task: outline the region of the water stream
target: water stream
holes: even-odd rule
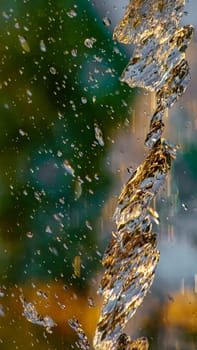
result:
[[[184,92],[188,85],[190,79],[188,63],[185,58],[185,52],[190,41],[194,30],[191,24],[180,28],[180,21],[183,15],[185,0],[141,0],[135,1],[131,0],[123,19],[116,25],[113,38],[125,44],[135,44],[135,49],[130,61],[122,73],[120,80],[126,83],[131,87],[138,87],[154,91],[156,104],[145,143],[148,150],[146,158],[132,174],[129,180],[124,186],[120,195],[114,217],[117,228],[107,249],[103,261],[105,272],[101,282],[100,291],[104,298],[103,304],[94,339],[94,346],[96,350],[113,349],[149,349],[148,340],[144,338],[133,340],[122,332],[124,327],[130,318],[134,315],[150,288],[153,281],[160,254],[157,248],[157,237],[153,230],[153,222],[159,223],[159,215],[152,207],[152,201],[163,184],[170,169],[172,160],[176,158],[176,147],[161,137],[164,127],[164,112],[173,105]]]

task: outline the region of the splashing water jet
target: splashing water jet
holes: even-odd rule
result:
[[[104,296],[104,300],[94,339],[94,346],[96,350],[134,349],[145,350],[149,348],[147,339],[141,338],[133,341],[122,332],[125,325],[141,304],[153,281],[160,254],[156,247],[156,235],[153,231],[152,222],[158,219],[158,215],[151,207],[151,202],[163,184],[170,169],[172,160],[176,158],[176,147],[161,137],[164,127],[163,118],[165,110],[171,107],[184,92],[188,85],[190,79],[188,63],[185,58],[185,52],[195,29],[190,25],[179,27],[185,4],[185,0],[131,0],[124,16],[115,28],[113,38],[124,44],[135,44],[135,49],[132,57],[123,72],[120,79],[131,87],[140,87],[156,93],[156,108],[153,114],[145,143],[149,150],[148,155],[133,173],[123,188],[118,201],[118,205],[115,211],[114,218],[117,228],[103,258],[103,264],[105,272],[101,282],[100,292]]]

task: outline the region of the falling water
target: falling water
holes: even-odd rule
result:
[[[179,27],[184,10],[185,0],[131,0],[123,18],[114,30],[114,39],[126,44],[135,44],[135,49],[132,58],[124,70],[120,79],[131,87],[141,87],[155,92],[156,98],[156,108],[151,119],[150,128],[146,138],[145,143],[149,150],[147,157],[132,174],[130,179],[125,185],[120,195],[114,217],[117,228],[103,258],[103,264],[105,272],[101,282],[100,291],[104,297],[104,300],[94,339],[94,346],[96,350],[134,349],[143,350],[148,349],[148,340],[143,338],[132,341],[128,336],[122,333],[125,325],[134,314],[146,295],[153,281],[159,258],[159,252],[157,248],[156,233],[153,232],[152,221],[159,222],[159,215],[151,208],[151,202],[163,184],[171,167],[171,162],[176,156],[176,147],[161,137],[164,126],[163,118],[165,110],[172,106],[184,92],[188,85],[190,79],[188,63],[185,58],[185,52],[190,41],[194,30],[191,25]]]

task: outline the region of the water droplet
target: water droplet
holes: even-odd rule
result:
[[[94,57],[95,61],[101,63],[103,60],[104,59],[100,56],[96,55],[92,56]]]
[[[104,142],[102,132],[98,125],[95,123],[94,126],[95,133],[95,137],[99,144],[99,145],[103,147],[104,146]]]
[[[5,293],[0,290],[0,296],[1,298],[5,296]]]
[[[92,231],[93,230],[92,223],[91,225],[90,221],[86,220],[85,223],[87,228]]]
[[[68,160],[65,160],[63,166],[64,164],[64,167],[67,173],[68,173],[74,177],[75,176],[75,172],[73,168],[70,164]]]
[[[3,18],[8,20],[9,19],[9,15],[4,11],[3,10],[2,15]]]
[[[76,277],[80,277],[81,267],[81,260],[80,256],[75,256],[74,259],[74,273]]]
[[[40,43],[40,49],[42,52],[46,52],[47,50],[46,46],[43,40],[41,40]]]
[[[59,149],[57,152],[57,156],[60,157],[63,155],[61,151]]]
[[[91,183],[92,181],[92,179],[88,176],[90,175],[86,175],[85,178],[87,181]]]
[[[93,48],[93,46],[96,41],[96,39],[94,38],[86,38],[84,42],[84,45],[88,48]]]
[[[3,310],[3,305],[0,304],[0,317],[4,317],[5,315],[4,308]]]
[[[89,307],[95,307],[95,303],[92,297],[88,297],[88,301]]]
[[[82,186],[83,182],[79,176],[75,182],[74,186],[75,200],[78,200],[80,197],[82,193]]]
[[[64,205],[65,204],[65,200],[63,196],[62,198],[59,199],[59,202]]]
[[[43,297],[44,299],[48,299],[48,294],[40,290],[39,289],[36,293],[39,297]]]
[[[182,203],[182,206],[185,211],[189,210],[188,209],[188,206],[186,204]]]
[[[77,49],[72,49],[71,51],[71,55],[74,57],[77,57]]]
[[[20,26],[18,22],[16,22],[14,26],[16,29],[20,29]]]
[[[23,50],[28,53],[30,52],[30,48],[26,38],[20,35],[18,36],[19,40],[19,41]]]
[[[77,16],[77,12],[73,9],[72,9],[66,13],[68,17],[73,18]]]
[[[45,232],[48,233],[52,234],[52,230],[50,226],[48,224],[45,229]]]
[[[63,244],[64,249],[68,250],[68,247],[66,243]]]
[[[66,309],[66,305],[59,302],[57,302],[57,303],[63,311],[64,310]]]
[[[81,102],[84,104],[88,103],[87,102],[87,98],[85,97],[81,97]]]
[[[19,133],[21,136],[25,136],[26,134],[24,130],[20,129],[19,128]]]
[[[26,233],[26,236],[31,239],[32,237],[33,239],[33,232],[30,231]]]
[[[106,26],[110,26],[111,25],[111,21],[110,18],[109,18],[105,16],[104,18],[103,16],[103,24]]]
[[[31,90],[27,89],[26,92],[26,94],[30,97],[32,97],[32,93]]]
[[[56,71],[55,67],[50,67],[50,69],[49,69],[51,74],[54,75],[58,72]]]
[[[10,108],[9,104],[5,103],[4,106],[4,108],[8,110],[9,108],[10,110]]]
[[[96,172],[96,174],[94,174],[94,178],[98,181],[99,180],[99,176]]]
[[[58,256],[59,254],[58,255],[58,250],[54,247],[49,247],[49,250],[53,255]]]

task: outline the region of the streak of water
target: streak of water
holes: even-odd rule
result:
[[[73,329],[78,336],[79,340],[77,344],[76,344],[78,348],[85,349],[83,350],[88,350],[90,349],[90,345],[89,342],[81,325],[77,319],[74,318],[69,320],[68,321],[69,326]]]
[[[149,147],[149,152],[142,164],[132,173],[131,177],[122,190],[114,216],[117,228],[103,258],[103,264],[105,268],[105,273],[102,279],[100,290],[104,297],[103,306],[94,339],[95,350],[112,349],[148,349],[148,341],[143,338],[133,341],[121,332],[128,321],[132,317],[143,300],[153,281],[156,267],[159,259],[159,252],[156,247],[156,235],[152,230],[152,220],[159,222],[158,214],[151,208],[151,202],[163,184],[171,165],[171,160],[176,158],[176,148],[161,137],[164,126],[163,117],[165,110],[172,106],[184,92],[190,80],[188,63],[185,59],[185,51],[194,31],[191,25],[179,28],[180,20],[183,14],[185,0],[139,0],[135,1],[131,0],[123,18],[116,27],[114,33],[114,38],[125,44],[134,43],[136,47],[132,58],[123,72],[120,80],[127,83],[131,87],[142,87],[156,92],[156,109],[153,114],[149,130],[145,143]]]
[[[100,291],[104,297],[104,302],[94,341],[96,349],[101,349],[107,344],[108,348],[115,349],[122,329],[127,322],[134,314],[139,306],[142,302],[153,281],[156,267],[159,259],[159,252],[156,248],[156,235],[152,230],[152,225],[153,215],[157,216],[150,206],[152,200],[162,185],[171,166],[171,159],[175,158],[176,151],[174,147],[164,140],[157,142],[153,147],[144,161],[132,175],[130,179],[124,187],[118,201],[118,205],[115,211],[114,217],[117,227],[117,231],[113,234],[113,238],[104,256],[103,263],[106,269],[101,285]]]
[[[29,322],[45,327],[45,328],[48,333],[52,333],[52,328],[56,326],[56,324],[53,320],[52,318],[47,315],[45,316],[38,313],[35,306],[31,303],[26,301],[22,295],[20,298],[24,311],[24,315]]]

